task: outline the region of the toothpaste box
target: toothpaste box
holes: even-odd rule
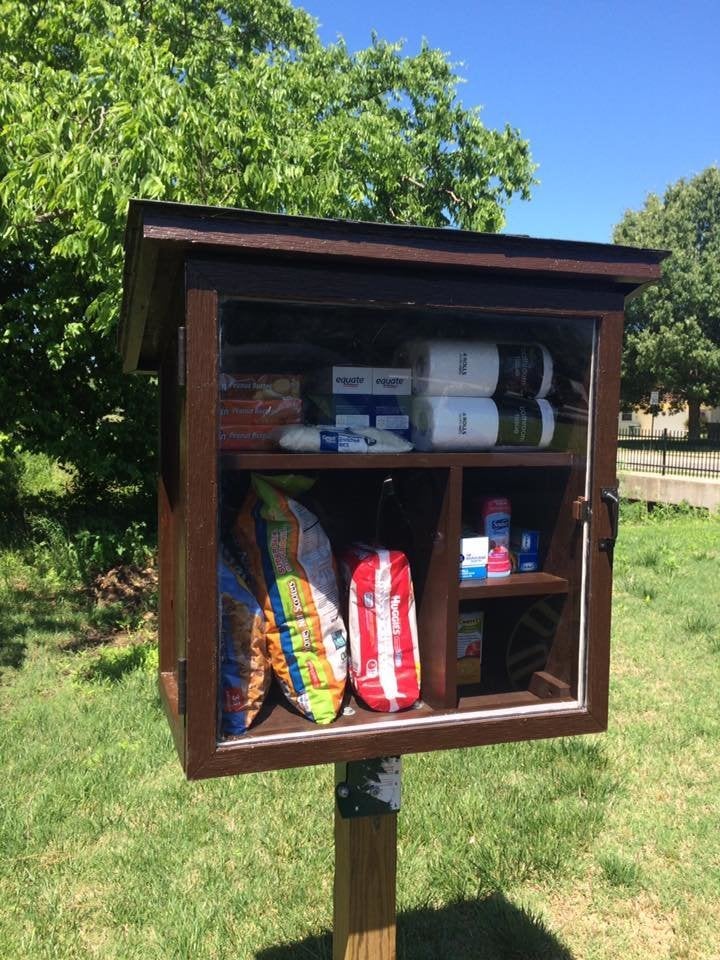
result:
[[[468,580],[483,580],[487,578],[487,569],[489,546],[489,538],[482,536],[467,536],[460,539],[460,561],[459,576],[461,581]]]
[[[484,627],[484,613],[480,611],[461,611],[458,616],[457,639],[457,683],[461,685],[481,682],[481,673],[482,648]]]
[[[539,551],[540,535],[539,531],[515,527],[511,529],[510,546],[514,570],[520,573],[525,572],[531,572],[539,570]]]
[[[411,393],[411,369],[396,367],[375,367],[372,371],[372,395],[379,396],[409,397]]]
[[[308,397],[307,414],[309,420],[318,424],[351,427],[368,427],[373,425],[373,410],[372,397],[368,395],[345,396],[339,395],[326,395]]]
[[[372,390],[373,368],[369,367],[347,365],[349,366],[333,366],[322,371],[317,380],[318,393],[346,396],[371,396]]]
[[[390,395],[384,396],[372,396],[372,416],[371,425],[379,429],[388,430],[410,440],[410,398],[398,397]]]

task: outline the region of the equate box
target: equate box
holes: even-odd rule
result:
[[[458,616],[457,639],[457,663],[456,672],[458,684],[480,683],[484,621],[484,613],[480,611],[461,611]]]
[[[365,395],[344,396],[335,394],[321,396],[313,395],[308,398],[307,407],[307,414],[310,421],[319,424],[352,427],[367,427],[372,426],[372,397]]]
[[[349,396],[364,395],[372,395],[372,375],[373,371],[371,367],[353,366],[333,366],[322,374],[320,378],[320,386],[332,394]]]
[[[378,396],[411,396],[411,368],[388,367],[374,367],[372,371],[372,394]]]
[[[370,425],[377,428],[391,431],[409,440],[410,436],[410,408],[411,402],[409,397],[389,395],[372,396],[372,421]]]
[[[489,538],[484,536],[465,536],[460,539],[460,580],[481,580],[487,578],[487,571],[489,544]]]

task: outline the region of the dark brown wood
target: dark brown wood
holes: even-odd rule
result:
[[[567,682],[560,680],[547,671],[537,671],[531,679],[529,687],[529,692],[542,699],[570,698],[571,693],[570,685]]]
[[[218,545],[218,486],[217,482],[218,386],[216,345],[218,341],[217,295],[212,291],[196,288],[194,275],[189,270],[187,279],[186,338],[187,348],[186,371],[187,394],[186,459],[186,535],[187,579],[185,599],[187,626],[187,768],[189,776],[215,751],[217,738],[218,616],[217,567]]]
[[[335,805],[335,847],[333,960],[396,960],[396,905],[397,837],[397,813],[344,819]],[[341,766],[343,773],[346,765]]]
[[[656,278],[653,269],[665,255],[660,251],[639,251],[635,248],[576,241],[564,241],[411,226],[324,220],[259,213],[252,211],[170,204],[166,202],[131,201],[129,222],[145,241],[152,239],[188,248],[222,249],[234,248],[264,252],[402,263],[437,264],[443,266],[489,267],[516,272],[567,272],[574,276],[596,275],[629,278],[636,284]]]
[[[164,426],[160,439],[160,467],[158,481],[158,500],[159,658],[160,692],[181,762],[185,766],[185,718],[179,714],[177,707],[177,661],[185,655],[184,582],[184,496],[182,484],[182,460],[180,452],[180,421],[183,405],[177,386],[177,353],[170,347],[166,352],[160,374],[160,419]]]
[[[459,584],[460,600],[477,600],[507,597],[515,597],[552,594],[564,594],[568,592],[568,580],[545,572],[531,572],[527,573],[511,574],[507,577],[477,581],[464,581]]]
[[[190,780],[273,769],[364,759],[380,755],[400,755],[437,750],[601,732],[602,728],[586,710],[571,703],[550,712],[529,714],[526,707],[541,707],[543,702],[529,694],[520,694],[514,699],[506,700],[508,715],[499,718],[489,715],[480,719],[466,719],[463,714],[461,724],[449,712],[434,726],[417,726],[410,720],[391,724],[391,729],[377,730],[367,726],[349,731],[330,732],[332,728],[323,728],[302,736],[287,735],[267,741],[247,741],[246,745],[233,744],[223,745],[202,765],[187,771]]]
[[[483,452],[453,453],[435,452],[423,453],[414,451],[408,453],[386,454],[286,453],[262,452],[225,452],[220,455],[223,469],[242,470],[285,470],[372,469],[472,467],[496,468],[570,466],[574,459],[574,453],[555,451]]]
[[[620,358],[623,330],[623,313],[619,311],[603,317],[600,324],[594,404],[596,412],[594,427],[593,445],[595,452],[591,477],[591,499],[592,519],[590,527],[589,560],[588,567],[587,678],[586,699],[589,711],[602,729],[607,727],[610,651],[612,576],[612,554],[600,551],[599,542],[611,536],[611,525],[607,507],[601,500],[602,486],[613,486],[616,482],[617,419],[620,391]]]

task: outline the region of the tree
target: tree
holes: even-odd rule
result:
[[[352,54],[342,42],[324,47],[308,14],[283,0],[91,0],[30,0],[22,4],[0,0],[0,234],[3,376],[0,386],[0,433],[12,433],[16,443],[74,462],[87,486],[137,482],[152,472],[155,405],[152,383],[121,376],[112,337],[120,306],[123,222],[131,195],[293,213],[498,231],[503,224],[505,203],[517,192],[527,200],[534,170],[527,143],[512,129],[485,129],[476,110],[465,110],[455,97],[458,80],[444,54],[425,45],[416,56],[403,56],[400,46],[374,39],[368,48]]]
[[[669,249],[673,255],[664,263],[664,276],[661,283],[648,289],[628,304],[623,359],[623,397],[626,402],[648,404],[650,391],[657,388],[675,411],[688,404],[690,436],[697,437],[700,431],[700,404],[716,405],[720,400],[720,168],[713,165],[689,181],[682,179],[668,187],[662,199],[651,193],[641,211],[628,211],[614,232],[614,242]]]

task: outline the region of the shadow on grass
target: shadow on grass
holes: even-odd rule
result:
[[[74,608],[77,597],[77,591],[59,591],[52,595],[42,594],[21,586],[5,594],[0,604],[0,668],[19,669],[22,665],[26,657],[28,636],[34,633],[55,633],[77,629],[78,622],[72,611],[64,615],[58,613],[58,606],[69,600]]]
[[[151,643],[141,643],[119,648],[111,648],[103,651],[99,656],[95,658],[81,671],[81,675],[84,680],[91,682],[107,682],[114,683],[118,682],[126,675],[138,669],[146,670],[156,665],[152,661],[155,650],[155,645]]]
[[[440,909],[424,908],[399,914],[397,921],[398,960],[573,960],[573,954],[545,925],[540,918],[513,904],[501,893],[497,892],[480,900],[456,901]],[[297,942],[269,948],[256,953],[255,960],[332,960],[332,940],[331,933]]]

